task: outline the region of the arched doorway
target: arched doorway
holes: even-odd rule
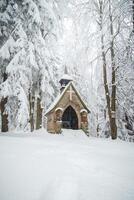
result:
[[[75,111],[72,107],[73,106],[68,106],[64,112],[62,118],[62,128],[74,129],[78,129],[78,119],[77,115]]]

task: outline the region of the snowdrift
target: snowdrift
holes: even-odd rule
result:
[[[0,134],[0,199],[3,200],[90,200],[134,200],[134,191],[133,187],[134,183],[134,145],[131,143],[123,142],[119,140],[115,141],[87,137],[82,131],[76,131],[64,130],[61,135],[52,135],[41,129],[40,131],[32,133],[16,133]]]

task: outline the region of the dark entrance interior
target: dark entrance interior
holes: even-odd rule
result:
[[[62,128],[74,129],[78,129],[78,119],[77,115],[75,111],[72,107],[73,106],[68,106],[64,112],[62,118]]]

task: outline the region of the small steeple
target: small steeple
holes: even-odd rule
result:
[[[62,92],[68,83],[73,80],[71,76],[69,76],[67,70],[67,68],[66,65],[64,71],[65,73],[62,77],[59,82],[61,85],[60,91]]]
[[[64,73],[64,74],[68,74],[67,66],[65,64]]]

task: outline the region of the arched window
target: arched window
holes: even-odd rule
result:
[[[55,109],[56,122],[57,121],[61,121],[62,114],[63,110],[62,108],[59,108]]]
[[[87,122],[87,111],[84,109],[83,109],[80,111],[81,115],[81,122],[85,122],[83,123]]]

